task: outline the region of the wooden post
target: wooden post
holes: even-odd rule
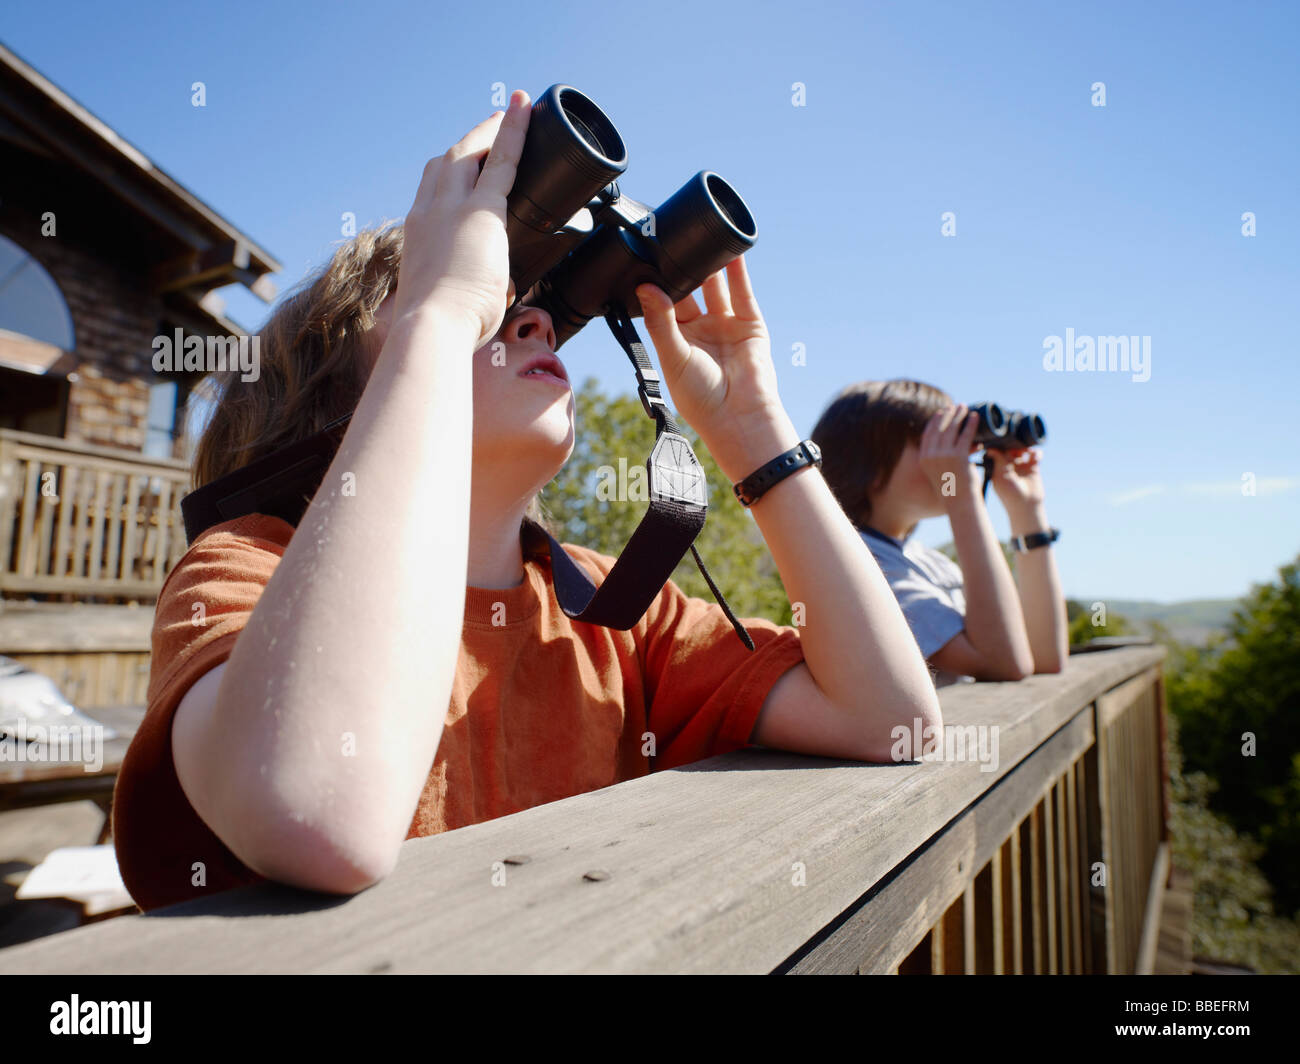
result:
[[[11,557],[17,513],[17,470],[18,464],[14,454],[14,444],[0,436],[0,582],[11,569]]]

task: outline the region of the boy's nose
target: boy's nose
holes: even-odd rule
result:
[[[519,307],[506,324],[504,339],[509,342],[533,339],[542,339],[553,353],[556,346],[556,335],[549,313],[541,308],[529,306]]]

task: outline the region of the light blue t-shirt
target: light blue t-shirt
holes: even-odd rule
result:
[[[959,566],[947,556],[918,542],[914,534],[901,541],[872,529],[861,529],[861,533],[895,595],[924,657],[928,659],[964,630],[966,606],[963,589],[963,577]],[[971,682],[974,678],[940,669],[930,664],[936,688],[958,682]]]

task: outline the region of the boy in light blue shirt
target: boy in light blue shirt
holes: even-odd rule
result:
[[[935,387],[914,380],[856,383],[839,394],[822,415],[812,436],[823,452],[822,473],[882,568],[939,686],[964,679],[1015,680],[1034,673],[1060,671],[1068,655],[1065,603],[1050,543],[1017,553],[1014,579],[992,527],[976,468],[970,462],[979,417]],[[1052,531],[1046,519],[1038,450],[993,451],[992,485],[1010,520],[1013,539]],[[947,516],[959,563],[919,543],[913,536],[920,519]]]

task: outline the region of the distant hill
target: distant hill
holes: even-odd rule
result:
[[[1072,599],[1087,608],[1095,601],[1105,601],[1108,613],[1120,616],[1133,623],[1144,635],[1149,633],[1149,622],[1160,621],[1175,640],[1203,647],[1211,636],[1225,630],[1235,609],[1241,604],[1241,599],[1215,599],[1193,600],[1165,603],[1144,600],[1102,599],[1095,597],[1078,597],[1066,595],[1067,599]],[[936,548],[954,561],[958,560],[954,543],[948,542]],[[1001,544],[1009,566],[1014,567],[1010,545]]]
[[[1171,603],[1163,603],[1140,600],[1106,599],[1107,611],[1126,618],[1145,631],[1150,621],[1158,621],[1166,626],[1172,636],[1183,642],[1204,645],[1210,636],[1224,630],[1229,623],[1233,612],[1241,604],[1239,599],[1190,600]],[[1085,603],[1099,600],[1085,599]]]

